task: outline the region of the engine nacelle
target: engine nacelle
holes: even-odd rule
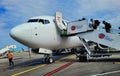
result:
[[[41,54],[51,54],[53,52],[50,50],[42,48],[37,48],[39,49],[32,49],[33,54],[34,53]]]

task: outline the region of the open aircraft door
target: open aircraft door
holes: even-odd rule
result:
[[[61,35],[62,35],[66,34],[66,30],[67,28],[62,18],[62,13],[58,12],[56,12],[55,16],[55,20],[56,24],[60,31]]]

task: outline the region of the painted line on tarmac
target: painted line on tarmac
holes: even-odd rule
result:
[[[114,62],[114,64],[120,64],[120,62]]]
[[[29,69],[18,73],[11,75],[12,76],[16,76],[29,72],[33,70],[37,70],[36,69],[44,67],[48,65],[49,64],[44,64],[39,66],[38,66],[34,68]],[[66,56],[62,58],[58,59],[60,60],[55,61],[56,63],[60,62],[60,61],[65,59],[69,57],[70,56],[72,55],[67,55],[69,56]]]
[[[68,62],[68,63],[52,71],[44,75],[45,76],[50,76],[63,69],[66,68],[74,63],[75,62]]]
[[[107,75],[111,74],[118,73],[120,72],[120,70],[116,71],[108,72],[105,73],[92,75],[90,76],[100,76]]]
[[[29,72],[36,69],[46,66],[48,64],[45,64],[38,66],[34,68],[29,69],[18,73],[11,75],[12,76],[17,76],[23,74],[27,72]]]

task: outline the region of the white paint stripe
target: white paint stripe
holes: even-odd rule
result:
[[[120,72],[120,70],[116,71],[108,72],[105,73],[92,75],[90,76],[100,76],[110,74],[116,73]]]

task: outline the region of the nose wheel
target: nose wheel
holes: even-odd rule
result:
[[[50,64],[54,62],[53,57],[52,59],[52,54],[45,54],[45,57],[44,62],[46,63],[50,63]]]

